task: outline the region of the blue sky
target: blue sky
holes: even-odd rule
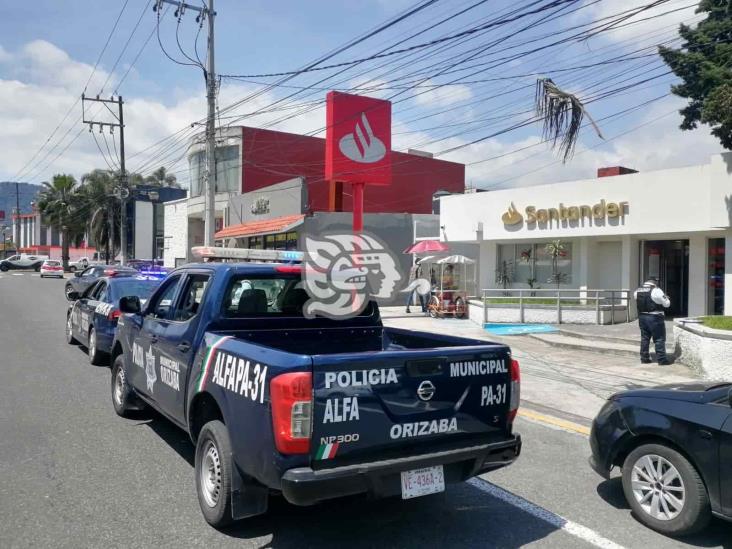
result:
[[[547,44],[567,34],[569,28],[642,6],[650,0],[576,0],[558,10],[553,21],[522,31],[545,13],[525,17],[488,30],[446,50],[437,47],[360,64],[321,84],[323,90],[302,92],[279,108],[298,102],[305,106],[247,117],[243,123],[305,133],[324,126],[323,97],[332,86],[381,97],[401,93],[394,100],[394,149],[419,148],[468,164],[468,184],[497,187],[590,177],[600,165],[621,164],[645,170],[704,162],[720,148],[705,129],[681,133],[675,112],[684,102],[665,95],[674,80],[658,60],[648,56],[655,44],[673,39],[678,22],[696,22],[690,0],[675,0],[635,18],[659,17],[508,61],[505,56]],[[44,0],[10,5],[0,23],[0,123],[6,130],[0,138],[0,180],[14,178],[36,182],[62,170],[78,176],[95,167],[105,167],[115,153],[101,145],[106,162],[89,134],[78,135],[80,108],[74,108],[51,140],[46,141],[80,93],[125,0]],[[308,1],[217,0],[216,36],[217,72],[225,74],[255,74],[294,70],[419,3],[400,0]],[[126,101],[128,168],[145,171],[163,163],[186,181],[185,140],[166,154],[149,146],[188,125],[205,114],[203,79],[199,68],[175,64],[164,56],[154,35],[119,89]],[[423,34],[395,47],[400,48],[435,39],[532,5],[534,1],[439,0],[405,21],[333,58],[330,63],[366,57],[424,29]],[[537,74],[549,76],[584,99],[607,140],[603,141],[589,128],[583,132],[575,158],[564,166],[541,140],[541,128],[535,123],[492,138],[488,136],[527,120]],[[111,93],[153,28],[156,16],[143,0],[129,0],[119,24],[87,90],[93,95],[109,76],[105,94]],[[218,104],[222,108],[254,92],[263,93],[231,112],[242,116],[267,106],[298,90],[283,87],[263,92],[263,85],[276,79],[223,80]],[[170,9],[161,22],[161,39],[169,54],[182,59],[175,40],[176,21]],[[178,32],[185,51],[192,55],[197,26],[192,12],[184,14]],[[449,70],[448,58],[464,59],[472,47],[498,42],[476,59]],[[337,69],[297,76],[287,86],[308,86],[336,73]],[[575,68],[639,51],[638,58],[585,69]],[[112,67],[141,14],[142,22],[111,76]],[[472,10],[433,29],[427,27],[475,3]],[[591,101],[601,93],[630,84],[634,86],[602,100]],[[199,39],[199,53],[205,55],[205,27]]]

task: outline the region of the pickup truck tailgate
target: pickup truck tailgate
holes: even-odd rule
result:
[[[423,453],[456,446],[462,443],[496,441],[506,438],[510,433],[509,405],[511,401],[510,350],[501,344],[480,346],[313,356],[313,379],[314,407],[311,452],[312,467],[317,469]]]

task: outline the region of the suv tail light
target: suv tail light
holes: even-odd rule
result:
[[[508,418],[508,422],[511,423],[514,421],[518,411],[520,402],[520,368],[519,363],[516,359],[511,359],[510,366],[511,394],[510,392],[510,404]]]
[[[273,378],[270,384],[270,388],[275,445],[278,451],[285,454],[305,454],[309,452],[312,420],[312,374],[308,372],[297,372],[283,374]]]

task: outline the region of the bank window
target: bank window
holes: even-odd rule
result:
[[[495,281],[498,287],[537,288],[549,288],[569,285],[572,281],[572,243],[561,241],[559,248],[553,251],[550,243],[532,243],[499,245],[498,250],[495,274]]]
[[[261,236],[258,236],[254,237],[250,237],[249,240],[249,245],[248,247],[252,249],[262,249],[263,247],[263,237]]]

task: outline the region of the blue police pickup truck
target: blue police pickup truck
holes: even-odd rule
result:
[[[521,439],[512,429],[519,402],[520,371],[507,346],[476,340],[383,327],[377,305],[372,301],[360,315],[348,319],[304,318],[302,309],[309,296],[300,286],[300,268],[272,263],[204,263],[187,265],[170,273],[142,307],[135,295],[120,300],[121,316],[112,352],[111,392],[114,410],[123,417],[150,406],[184,429],[195,443],[195,481],[201,510],[206,520],[215,527],[265,512],[271,494],[280,494],[294,505],[307,505],[342,496],[362,494],[378,497],[398,495],[405,499],[443,491],[446,483],[460,482],[478,474],[511,464],[520,454]]]

